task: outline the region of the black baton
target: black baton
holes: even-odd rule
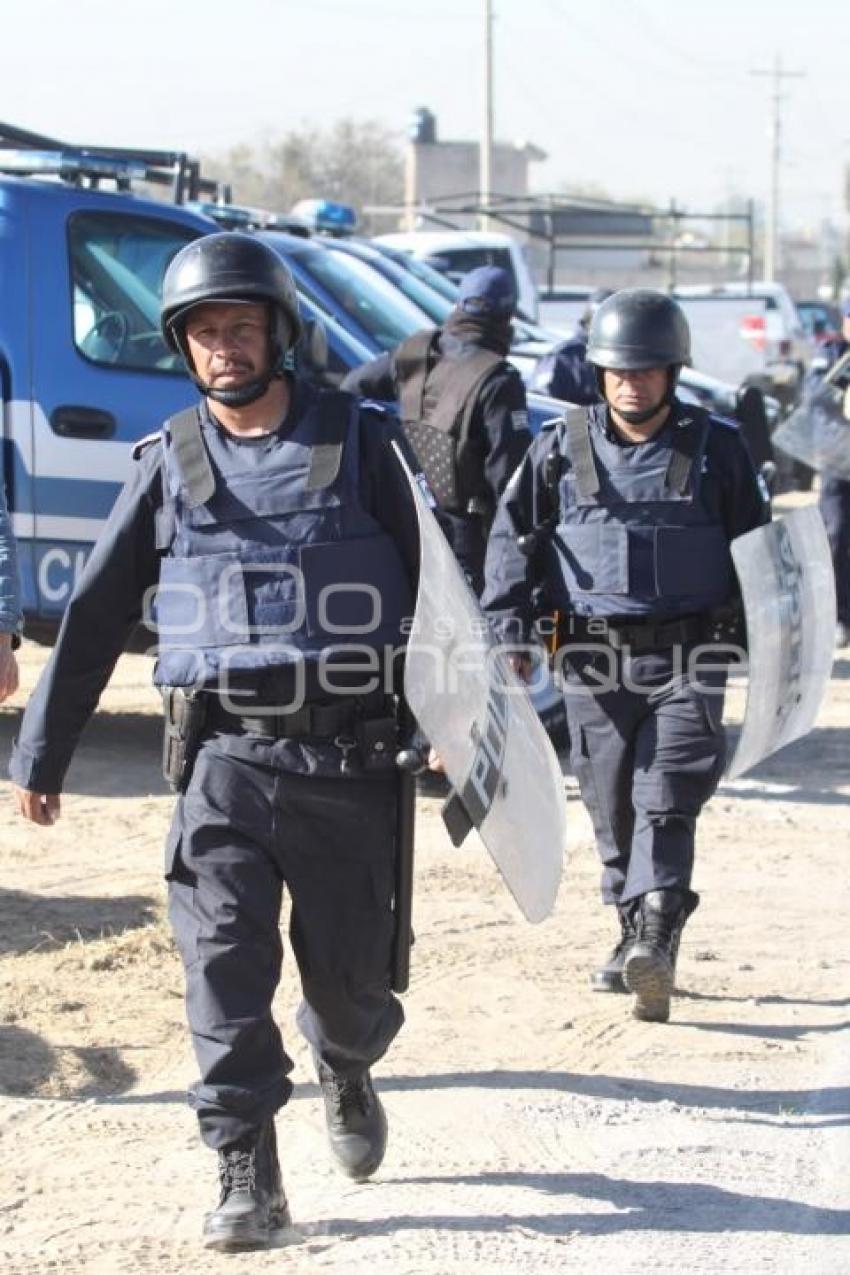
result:
[[[414,743],[410,743],[398,753],[396,760],[398,771],[397,791],[394,901],[395,927],[393,946],[391,978],[392,989],[400,993],[409,989],[410,953],[412,941],[412,904],[414,865],[414,840],[416,787],[415,774],[423,768],[424,760],[421,752]],[[403,708],[400,713],[400,720],[404,726],[409,722],[409,713]],[[402,740],[408,732],[402,731]]]

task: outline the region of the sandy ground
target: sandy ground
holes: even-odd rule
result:
[[[741,781],[723,785],[701,821],[696,881],[703,902],[685,933],[672,1023],[662,1026],[632,1021],[629,998],[593,994],[586,976],[612,938],[611,919],[598,902],[590,824],[568,778],[570,850],[556,911],[539,927],[525,924],[479,844],[453,850],[442,829],[437,798],[420,797],[415,951],[406,1027],[377,1075],[392,1126],[388,1155],[374,1182],[358,1187],[335,1173],[326,1152],[322,1109],[305,1048],[293,1025],[298,982],[289,953],[277,1010],[296,1067],[294,1100],[278,1119],[283,1168],[300,1242],[282,1250],[248,1255],[207,1255],[199,1245],[200,1218],[216,1199],[215,1159],[198,1141],[183,1092],[195,1073],[183,1021],[181,972],[163,918],[162,843],[172,803],[160,778],[158,705],[144,657],[125,657],[72,766],[62,820],[53,830],[35,830],[8,813],[0,858],[0,1267],[4,1275],[262,1272],[482,1275],[599,1270],[607,1275],[676,1271],[846,1275],[850,1270],[850,820],[850,658],[839,659],[817,730]],[[24,646],[21,705],[45,657],[41,648]],[[16,730],[17,708],[0,712],[3,757]]]

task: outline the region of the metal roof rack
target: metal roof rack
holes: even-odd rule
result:
[[[170,186],[173,201],[178,204],[208,196],[220,201],[229,201],[230,189],[227,184],[201,176],[199,161],[182,152],[70,144],[55,138],[34,133],[0,121],[0,171],[22,174],[56,176],[65,181],[98,187],[102,181],[114,181],[118,190],[128,190],[132,180]]]

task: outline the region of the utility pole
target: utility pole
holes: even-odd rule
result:
[[[492,46],[493,20],[493,11],[492,0],[484,0],[484,95],[482,129],[480,145],[480,197],[483,207],[488,207],[491,201],[492,193],[493,124],[493,90],[492,77],[493,50]],[[482,212],[479,219],[479,228],[483,231],[490,230],[490,219],[486,212]]]
[[[782,70],[780,54],[776,52],[772,70],[754,70],[750,74],[761,77],[768,77],[773,81],[771,97],[771,169],[765,241],[764,264],[764,275],[767,282],[775,279],[779,263],[779,205],[780,201],[779,178],[781,159],[781,123],[782,79],[804,78],[804,72]]]

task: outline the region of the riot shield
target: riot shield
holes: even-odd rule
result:
[[[773,444],[795,459],[818,471],[826,470],[835,477],[850,481],[850,421],[846,417],[848,386],[850,379],[850,353],[836,364],[812,393],[779,426],[773,434]]]
[[[738,777],[772,753],[808,732],[817,716],[830,677],[834,656],[836,615],[833,567],[822,519],[816,507],[808,506],[733,540],[731,550],[743,597],[747,629],[749,676],[745,719],[727,776]]]
[[[444,813],[462,807],[462,820],[478,832],[525,917],[532,922],[542,921],[552,910],[559,886],[566,835],[566,807],[562,774],[552,746],[525,689],[506,661],[436,519],[426,504],[416,480],[398,451],[413,493],[419,522],[421,550],[420,581],[405,663],[405,695],[410,708],[441,759],[454,792]],[[445,818],[451,833],[454,821]]]

